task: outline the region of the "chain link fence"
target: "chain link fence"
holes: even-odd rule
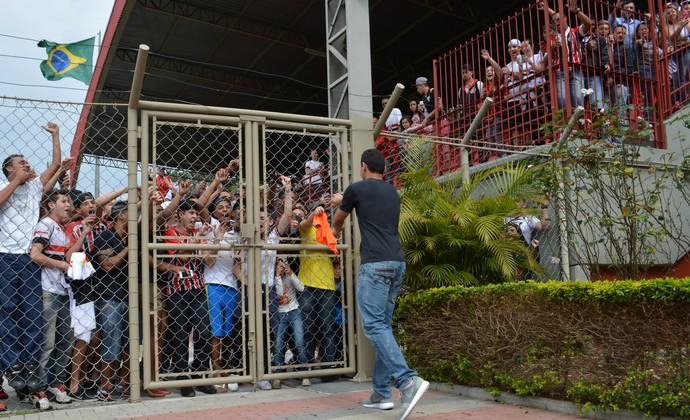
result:
[[[33,407],[124,402],[141,375],[146,395],[209,393],[306,385],[355,372],[352,250],[341,245],[338,255],[316,241],[316,228],[330,223],[330,196],[348,186],[347,127],[231,116],[201,116],[152,111],[141,112],[141,155],[136,167],[140,186],[137,196],[139,227],[136,233],[128,231],[127,107],[113,104],[75,104],[1,98],[0,131],[5,141],[4,185],[19,184],[2,211],[0,263],[2,310],[2,350],[3,389],[19,397],[5,400],[11,413]],[[560,278],[557,214],[549,207],[550,227],[535,230],[539,259],[548,278]],[[130,266],[134,267],[138,286],[138,317],[130,318]],[[431,138],[429,149],[459,148],[455,140]],[[526,151],[487,150],[498,155],[494,163]],[[136,264],[129,252],[131,238],[141,238]],[[136,355],[142,366],[130,373],[129,353]]]
[[[223,125],[185,122],[185,116],[151,117],[151,153],[160,206],[153,208],[156,233],[151,242],[164,245],[155,248],[152,257],[157,279],[152,309],[158,331],[154,347],[158,360],[152,379],[197,380],[189,383],[206,384],[202,377],[209,376],[224,384],[215,389],[222,392],[235,387],[237,382],[255,382],[260,389],[279,388],[281,379],[300,377],[302,385],[310,385],[310,376],[328,380],[333,376],[323,371],[336,367],[346,368],[345,332],[342,314],[346,305],[338,292],[342,258],[329,251],[303,249],[305,245],[315,245],[317,232],[328,224],[331,193],[342,190],[340,172],[342,137],[266,123],[245,125],[240,119],[231,118]],[[196,187],[187,181],[190,172],[201,175]],[[319,207],[325,210],[323,220],[315,220]],[[212,245],[210,249],[198,251],[198,244]],[[198,390],[213,392],[207,385],[199,385]],[[194,391],[187,385],[182,391],[190,395]]]
[[[142,373],[148,397],[162,397],[171,392],[187,395],[280,387],[284,383],[308,386],[311,380],[330,380],[344,373],[354,373],[352,285],[343,287],[340,279],[353,274],[342,267],[353,258],[347,245],[337,254],[316,242],[316,231],[330,222],[330,196],[345,189],[347,127],[332,128],[286,121],[245,122],[238,115],[228,119],[172,117],[163,113],[142,115],[142,138],[149,146],[138,151],[145,160],[137,162],[138,197],[128,197],[127,107],[113,104],[76,104],[1,98],[0,130],[5,141],[5,186],[20,185],[3,206],[0,258],[3,390],[17,396],[5,401],[11,413],[31,406],[43,410],[63,404],[93,404],[125,401]],[[139,302],[138,319],[130,317],[130,266],[137,269]],[[128,232],[128,199],[138,200],[139,232]],[[142,238],[138,262],[132,261],[129,241]],[[141,369],[130,372],[130,352],[141,360]]]
[[[93,118],[103,123],[97,126],[83,116],[84,104],[25,100],[2,98],[0,102],[0,130],[3,140],[3,189],[14,192],[2,204],[0,235],[0,289],[2,306],[0,339],[2,343],[0,366],[4,374],[3,391],[8,392],[13,387],[17,397],[6,400],[10,412],[27,409],[23,402],[42,410],[77,400],[94,399],[110,401],[128,392],[128,363],[109,363],[115,360],[125,360],[127,319],[117,315],[126,310],[126,298],[116,286],[115,272],[126,271],[126,259],[111,266],[120,249],[107,242],[115,239],[113,204],[126,197],[126,161],[90,156],[77,156],[73,159],[62,159],[70,155],[74,139],[81,139],[89,126],[91,134],[111,138],[120,135],[112,127],[124,121],[125,108],[112,105],[99,105]],[[106,298],[124,300],[123,306],[108,305]],[[112,380],[104,381],[102,374],[113,371]],[[120,119],[108,122],[105,112]],[[80,174],[73,172],[77,159]],[[111,328],[121,333],[118,338]]]

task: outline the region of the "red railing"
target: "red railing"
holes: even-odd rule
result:
[[[690,51],[686,41],[672,39],[669,30],[674,23],[665,24],[670,15],[665,2],[650,0],[644,9],[630,13],[604,1],[588,0],[569,12],[567,2],[560,0],[543,7],[537,1],[433,62],[433,82],[443,108],[436,116],[435,135],[441,136],[443,126],[449,137],[459,139],[464,136],[485,97],[490,96],[495,102],[469,144],[493,150],[471,152],[471,165],[489,160],[515,149],[553,142],[556,134],[541,129],[543,125],[558,118],[565,122],[579,104],[586,109],[579,128],[586,128],[608,108],[615,107],[621,127],[633,129],[649,126],[655,134],[643,140],[657,148],[665,148],[663,120],[688,102]],[[436,153],[438,174],[460,169],[459,146],[456,153],[439,146]],[[626,16],[626,36],[616,37],[616,23],[608,25],[613,38],[605,34],[606,26],[598,23]],[[627,28],[634,28],[634,19],[646,23],[648,35],[641,29],[628,36]],[[467,78],[463,79],[463,70],[469,70],[480,83],[469,83]]]

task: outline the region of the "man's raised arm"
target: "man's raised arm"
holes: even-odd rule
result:
[[[60,169],[61,161],[61,148],[59,134],[59,126],[53,122],[49,122],[43,129],[50,133],[52,138],[52,160],[50,166],[41,174],[40,179],[43,186],[48,183],[56,172]]]

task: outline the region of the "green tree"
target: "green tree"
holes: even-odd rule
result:
[[[594,121],[580,120],[589,123],[588,128],[576,131],[562,143],[554,143],[550,151],[552,159],[542,167],[543,171],[537,178],[543,181],[546,194],[557,198],[560,189],[569,239],[571,261],[575,261],[583,268],[590,279],[602,279],[606,267],[620,279],[637,279],[647,277],[650,269],[668,271],[673,268],[673,263],[690,249],[688,236],[690,196],[686,175],[690,170],[687,146],[683,144],[684,139],[674,139],[670,150],[655,149],[653,127],[643,119],[636,120],[634,125],[630,122],[628,113],[632,107],[615,106],[593,117]],[[545,128],[557,133],[564,128],[564,120],[557,120]]]

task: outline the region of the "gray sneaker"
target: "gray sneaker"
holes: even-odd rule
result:
[[[381,410],[389,410],[394,408],[394,403],[389,399],[385,399],[375,392],[373,392],[369,398],[362,403],[363,406],[367,408],[373,408]]]
[[[267,380],[257,381],[256,387],[261,390],[270,390],[273,388],[272,387],[271,383]]]
[[[415,376],[402,388],[400,390],[402,407],[401,414],[398,420],[404,420],[409,416],[420,399],[429,386],[429,382]]]

